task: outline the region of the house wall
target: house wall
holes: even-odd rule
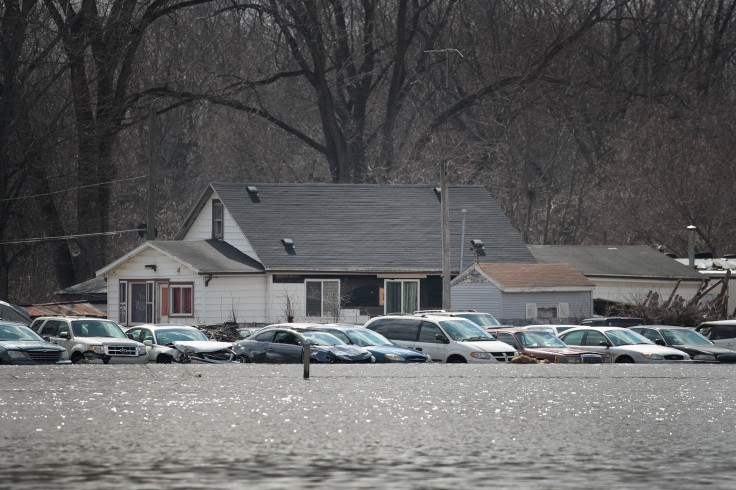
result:
[[[255,259],[259,260],[252,246],[226,208],[225,207],[223,219],[223,240],[237,249]],[[182,240],[188,241],[205,240],[212,238],[212,198],[204,206]],[[217,199],[217,196],[212,197]]]
[[[677,284],[677,280],[654,280],[614,279],[594,277],[588,276],[588,278],[596,284],[593,292],[594,298],[599,299],[616,302],[629,303],[640,301],[644,299],[650,291],[659,293],[660,297],[666,300],[672,293]],[[686,282],[682,281],[679,286],[676,293],[686,300],[692,299],[698,292],[700,288],[700,282],[690,281]]]
[[[119,323],[119,284],[120,280],[137,281],[145,281],[154,280],[161,281],[193,283],[193,317],[180,317],[182,321],[203,324],[215,324],[234,319],[241,323],[253,322],[262,323],[267,321],[266,312],[266,279],[263,275],[249,276],[213,276],[205,287],[206,277],[201,276],[182,264],[152,249],[147,249],[121,264],[106,275],[108,292],[107,299],[108,318]],[[156,270],[146,269],[144,265],[156,265]]]

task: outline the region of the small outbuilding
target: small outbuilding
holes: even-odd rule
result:
[[[593,315],[593,290],[596,285],[568,264],[480,263],[476,263],[466,269],[452,281],[451,298],[453,309],[471,309],[490,313],[504,323],[521,324],[546,322],[569,323]]]

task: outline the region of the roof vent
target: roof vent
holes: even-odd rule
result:
[[[258,190],[256,186],[246,186],[246,189],[249,194],[254,196],[258,194]]]
[[[441,187],[434,187],[434,191],[437,196],[441,196]]]
[[[471,239],[471,243],[473,251],[474,250],[483,250],[484,246],[482,241],[478,239]]]
[[[283,238],[282,237],[281,242],[284,247],[290,248],[293,248],[294,246],[294,241],[290,238]]]

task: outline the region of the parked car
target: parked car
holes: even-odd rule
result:
[[[69,353],[71,363],[77,363],[81,361],[99,363],[144,363],[148,361],[148,356],[145,345],[128,338],[118,324],[108,320],[96,318],[60,316],[56,317],[40,317],[34,320],[31,326],[38,334],[53,343],[64,347]]]
[[[715,345],[729,349],[736,349],[736,320],[722,320],[718,321],[710,321],[702,323],[695,328],[695,330],[714,343]]]
[[[434,315],[460,317],[471,321],[482,328],[493,328],[504,327],[494,316],[489,313],[482,312],[478,312],[474,310],[441,310],[419,310],[414,312],[415,315],[424,315],[429,314]]]
[[[520,328],[530,330],[547,332],[559,337],[561,333],[572,328],[578,327],[580,325],[573,325],[551,324],[542,324],[538,325],[528,325]]]
[[[580,325],[587,326],[610,326],[629,327],[639,325],[645,325],[646,321],[642,318],[636,317],[594,317],[592,318],[588,318],[581,321]]]
[[[162,325],[146,324],[132,327],[125,332],[128,338],[142,343],[146,346],[149,362],[164,363],[235,363],[235,356],[232,343],[211,340],[205,334],[195,327],[184,325]]]
[[[330,333],[320,331],[310,330],[314,325],[304,324],[297,326],[287,324],[270,326],[266,327],[251,337],[234,343],[234,350],[237,361],[249,363],[303,363],[303,346],[310,344],[310,363],[371,363],[376,361],[373,355],[365,348],[354,345],[348,345]]]
[[[327,324],[311,327],[313,329],[328,332],[349,345],[357,345],[366,349],[375,357],[377,363],[419,363],[432,362],[431,357],[426,353],[397,345],[376,332],[361,326],[349,325]]]
[[[0,321],[0,364],[71,364],[68,352],[65,348],[46,341],[24,324],[5,321]]]
[[[537,359],[544,360],[554,363],[583,364],[597,364],[610,361],[607,355],[586,350],[571,348],[554,335],[548,332],[523,329],[506,329],[487,330],[499,340],[514,347],[520,354]]]
[[[640,334],[659,345],[665,345],[686,352],[694,362],[727,363],[736,363],[736,351],[718,346],[698,332],[685,327],[661,325],[651,325],[649,326],[631,327],[631,330]]]
[[[366,322],[365,327],[381,334],[396,344],[421,351],[431,356],[433,361],[451,363],[485,363],[508,362],[519,354],[514,348],[493,338],[487,331],[466,318],[447,316],[424,315],[387,315],[373,318]]]
[[[669,347],[657,345],[645,337],[627,328],[610,326],[606,327],[587,327],[583,326],[565,331],[560,334],[560,339],[569,346],[582,348],[596,352],[608,354],[614,363],[662,363],[689,362],[690,358],[688,354],[676,349]]]

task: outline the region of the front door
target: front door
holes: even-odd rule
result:
[[[169,323],[169,288],[168,283],[157,283],[156,310],[156,323]]]

